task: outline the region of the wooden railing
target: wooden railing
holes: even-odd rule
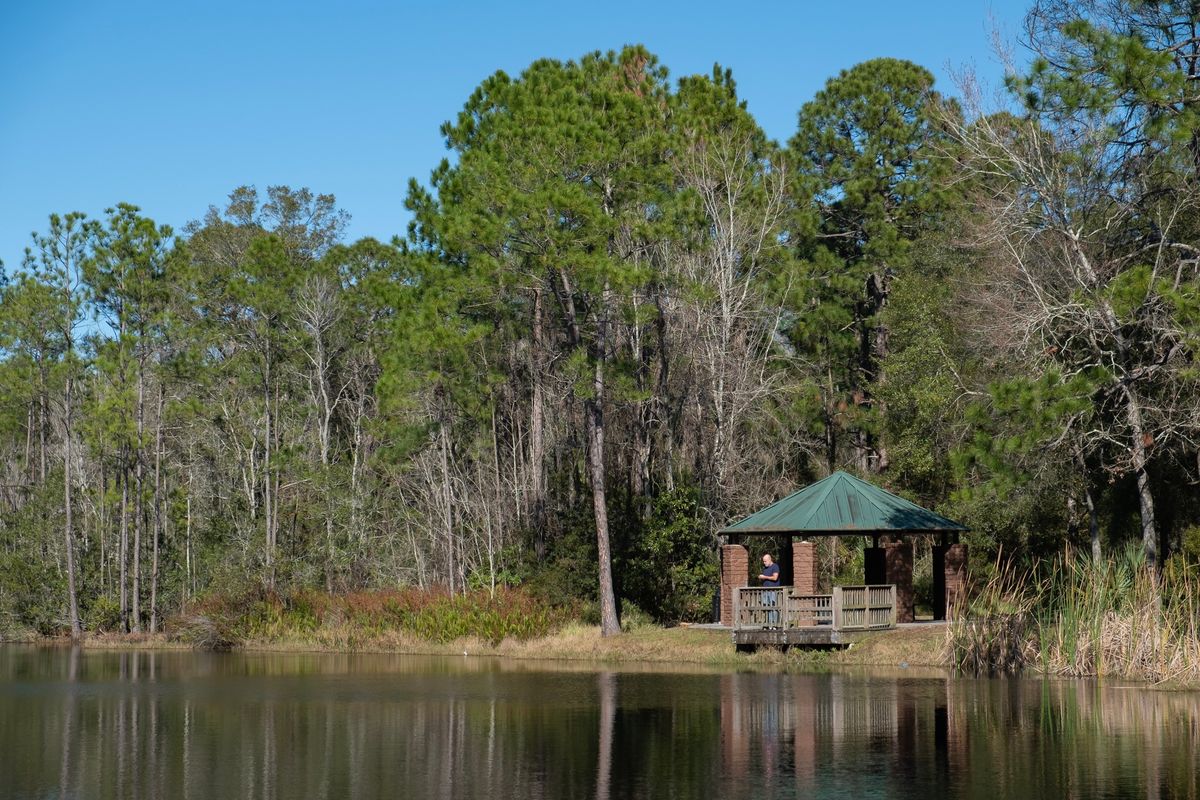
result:
[[[869,630],[895,627],[896,621],[896,594],[894,585],[834,587],[833,594],[823,595],[800,594],[792,587],[740,587],[734,589],[734,628],[777,628],[784,629],[828,625],[837,630]]]
[[[833,615],[835,628],[839,630],[864,630],[896,627],[896,587],[892,585],[864,585],[857,586],[833,587]]]

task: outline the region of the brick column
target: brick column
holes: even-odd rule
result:
[[[732,626],[734,617],[733,602],[733,588],[747,586],[749,575],[749,555],[747,549],[741,545],[722,545],[721,550],[720,618],[721,625]]]
[[[968,545],[961,543],[946,545],[944,556],[944,591],[946,618],[951,618],[957,605],[966,589],[967,571]]]
[[[811,595],[817,593],[817,573],[816,546],[812,541],[792,542],[792,557],[793,585],[797,594],[804,594]]]
[[[884,545],[886,568],[886,582],[896,586],[897,608],[897,623],[914,622],[914,595],[912,586],[913,558],[914,548],[911,542],[905,543],[899,542]]]

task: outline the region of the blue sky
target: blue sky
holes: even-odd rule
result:
[[[993,24],[1010,39],[1018,33],[1025,0],[942,0],[935,2],[634,2],[618,0],[574,7],[564,2],[503,3],[263,2],[101,2],[0,2],[0,257],[10,272],[18,267],[31,230],[43,230],[48,213],[81,210],[94,215],[120,200],[135,203],[156,220],[180,227],[241,184],[305,186],[335,195],[352,217],[349,235],[389,238],[405,231],[404,188],[412,175],[424,181],[445,152],[438,125],[455,114],[477,83],[498,68],[515,74],[537,57],[567,58],[640,41],[660,56],[674,77],[709,71],[716,60],[731,68],[750,109],[771,136],[784,141],[793,133],[797,111],[831,75],[865,59],[882,56],[909,58],[936,72],[941,90],[953,91],[950,72],[966,64],[994,83],[1003,73],[989,46]]]

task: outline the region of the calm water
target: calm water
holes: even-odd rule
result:
[[[9,798],[438,798],[830,798],[839,797],[1002,798],[1197,797],[1200,766],[1200,695],[1071,682],[961,680],[913,675],[778,675],[587,669],[488,659],[317,655],[90,652],[0,646],[0,797]]]

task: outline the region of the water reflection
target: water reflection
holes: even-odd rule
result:
[[[224,798],[511,797],[532,798],[717,797],[724,798],[819,797],[1196,797],[1200,761],[1200,695],[1072,682],[960,680],[937,675],[735,674],[553,668],[535,662],[372,656],[146,653],[0,647],[0,796],[23,798]]]

